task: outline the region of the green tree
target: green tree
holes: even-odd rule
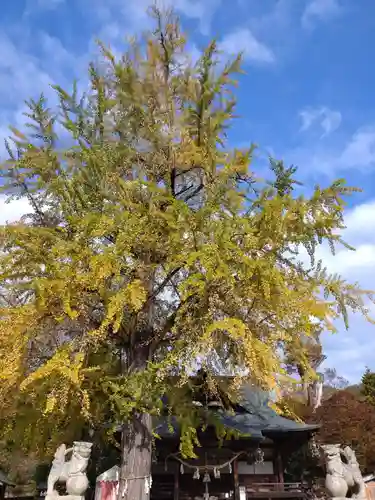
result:
[[[191,65],[177,19],[170,13],[162,15],[154,9],[155,28],[117,60],[104,46],[100,66],[90,66],[91,91],[83,97],[56,87],[60,103],[57,111],[49,110],[44,98],[29,103],[28,126],[23,132],[14,129],[8,160],[2,169],[3,191],[11,197],[27,197],[31,212],[16,223],[1,227],[0,281],[5,295],[15,299],[2,305],[0,325],[0,428],[3,438],[24,447],[49,453],[61,439],[70,439],[89,426],[95,431],[122,424],[122,498],[145,499],[152,452],[152,417],[163,412],[161,397],[167,396],[167,411],[179,419],[183,454],[193,456],[197,428],[204,423],[205,414],[191,402],[190,376],[198,366],[206,371],[206,384],[215,389],[218,360],[225,359],[235,376],[230,390],[235,398],[237,385],[246,378],[265,388],[274,388],[284,370],[285,359],[292,353],[295,364],[303,363],[305,376],[313,372],[300,340],[322,328],[334,330],[331,320],[340,315],[346,320],[348,308],[366,313],[358,287],[329,274],[313,257],[319,243],[340,244],[345,196],[354,191],[339,180],[324,189],[317,187],[309,198],[294,195],[292,171],[270,162],[276,178],[271,185],[257,181],[252,166],[253,146],[246,150],[231,149],[225,136],[235,111],[234,76],[240,69],[240,58],[222,65],[214,42],[210,44],[196,64]],[[312,260],[309,267],[298,261],[298,250],[304,247]],[[61,149],[61,138],[66,145],[68,135],[74,145]]]
[[[371,369],[367,368],[361,379],[361,388],[360,392],[364,397],[365,401],[374,406],[375,406],[375,373],[370,370]]]

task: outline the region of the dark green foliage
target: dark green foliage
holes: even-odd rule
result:
[[[367,368],[361,380],[361,393],[364,397],[366,401],[367,402],[372,405],[375,406],[375,372],[373,372],[368,368]]]

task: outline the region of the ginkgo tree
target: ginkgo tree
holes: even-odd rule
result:
[[[236,74],[240,72],[240,56],[225,64],[212,41],[197,62],[192,62],[175,14],[153,9],[154,30],[128,45],[121,58],[102,45],[100,63],[89,67],[90,90],[81,97],[75,85],[71,94],[57,86],[58,107],[50,110],[44,98],[30,102],[25,131],[12,129],[12,140],[7,143],[9,158],[2,166],[2,191],[11,198],[25,197],[31,210],[18,222],[1,226],[0,278],[3,297],[12,297],[1,304],[0,333],[0,433],[13,445],[48,453],[63,439],[74,438],[83,428],[99,429],[122,425],[122,464],[120,497],[146,499],[151,462],[153,417],[164,411],[177,417],[180,427],[182,453],[192,455],[203,416],[189,397],[188,382],[195,369],[202,368],[214,388],[220,360],[232,369],[232,395],[245,379],[266,389],[275,387],[290,354],[308,377],[314,376],[301,341],[321,328],[333,330],[332,319],[356,309],[367,315],[361,289],[329,274],[313,257],[319,244],[342,244],[344,197],[353,191],[340,180],[325,188],[316,187],[309,198],[295,195],[295,168],[276,161],[270,161],[270,182],[259,181],[252,165],[254,148],[232,150],[226,135],[234,117]],[[309,266],[298,258],[303,247],[312,260]]]

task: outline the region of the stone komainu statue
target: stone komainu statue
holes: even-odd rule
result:
[[[332,498],[337,499],[351,498],[354,500],[366,500],[366,489],[355,453],[349,446],[343,448],[339,445],[323,445],[322,449],[326,467],[326,479],[325,484],[327,492]]]
[[[72,448],[67,449],[65,444],[62,444],[56,451],[47,482],[47,487],[46,500],[55,500],[59,498],[66,500],[83,500],[84,496],[89,484],[86,472],[92,448],[92,443],[84,442],[74,442]],[[60,495],[55,488],[57,482],[65,483],[66,487],[67,495]],[[71,453],[71,459],[66,461],[66,456]]]

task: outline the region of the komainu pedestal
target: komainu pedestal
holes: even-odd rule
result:
[[[89,484],[86,472],[92,448],[92,443],[86,442],[74,442],[72,447],[68,449],[64,443],[57,449],[48,478],[47,487],[46,500],[83,500]],[[65,483],[66,487],[67,495],[60,495],[54,486],[58,483]],[[71,457],[68,461],[66,457],[71,453]]]
[[[355,453],[349,446],[343,448],[339,445],[324,445],[322,448],[326,466],[326,480],[325,484],[327,492],[333,500],[342,500],[348,498],[355,500],[366,500],[366,488]]]

